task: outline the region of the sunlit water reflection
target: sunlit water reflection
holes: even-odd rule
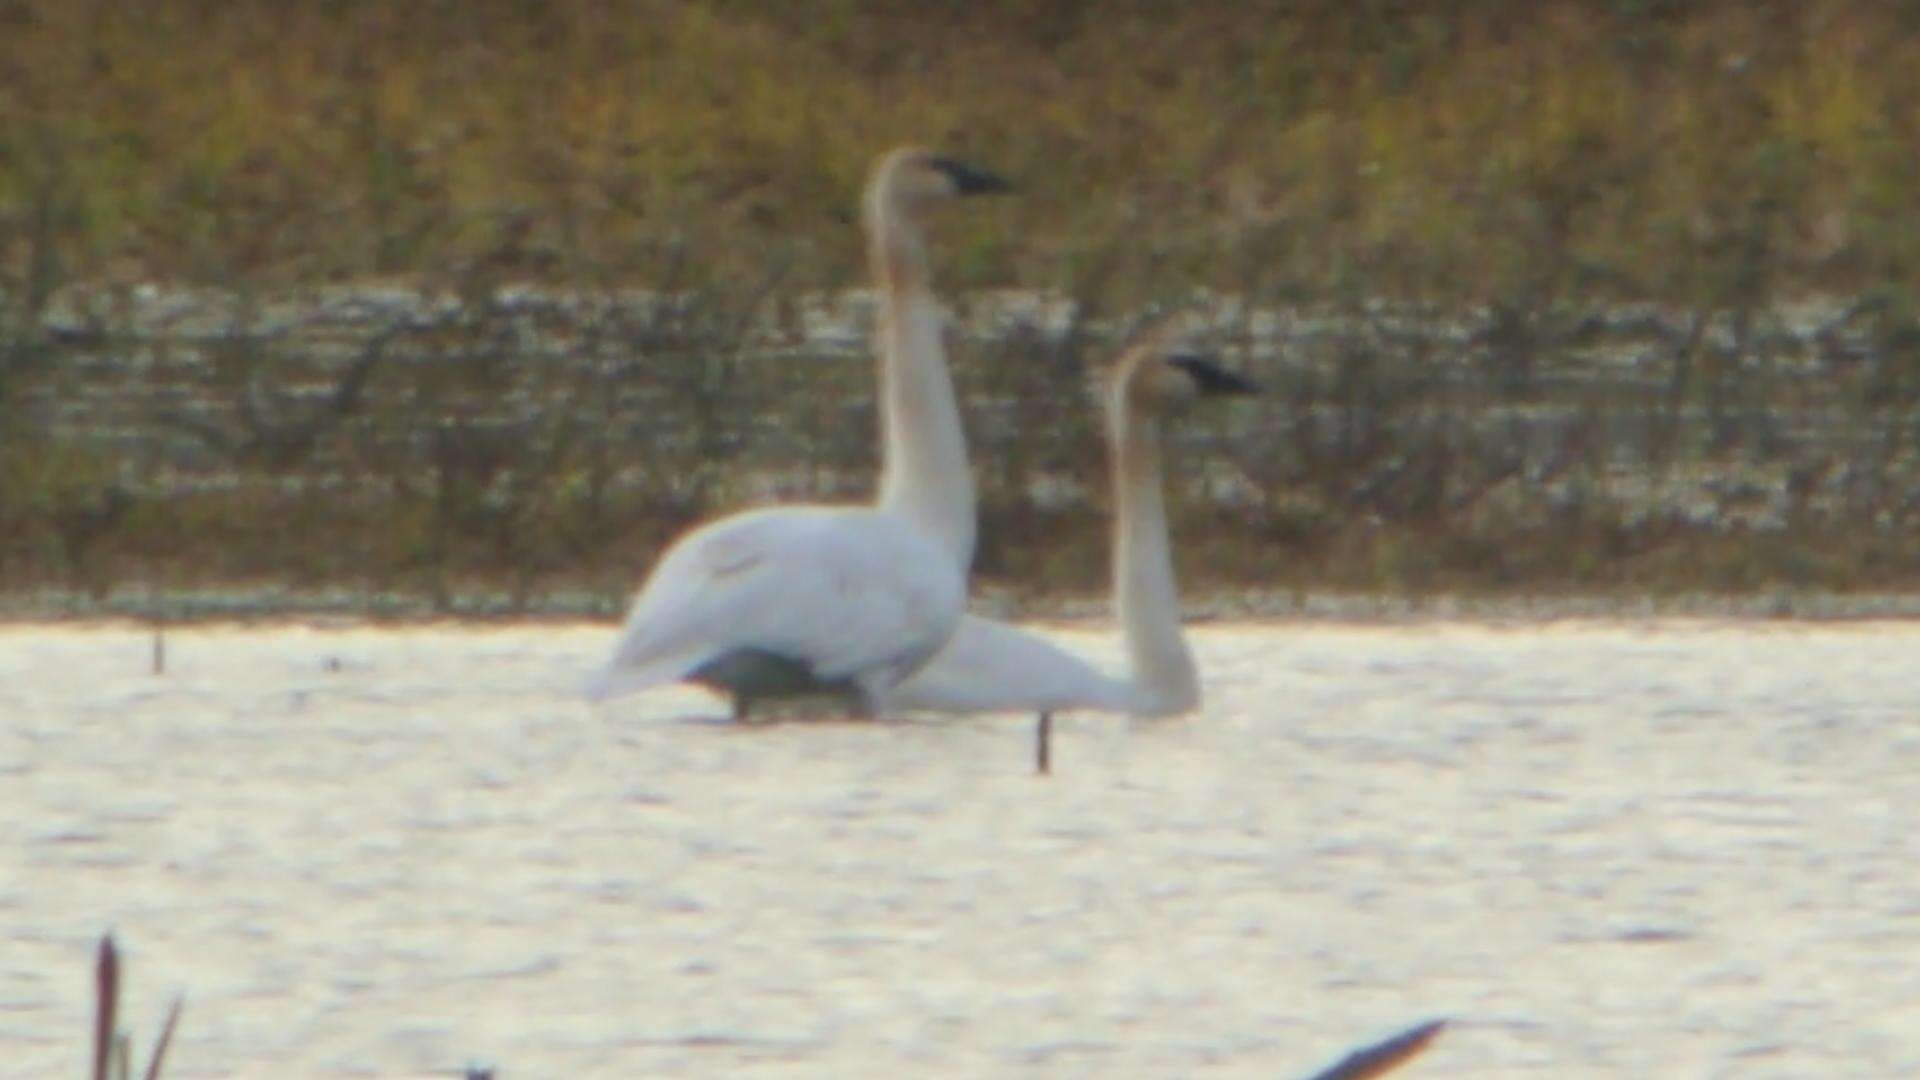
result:
[[[131,628],[10,626],[0,639],[0,1077],[78,1076],[83,1065],[92,939],[113,927],[127,952],[130,1020],[145,1042],[174,990],[189,996],[170,1077],[443,1075],[471,1061],[497,1064],[501,1077],[713,1075],[1300,1075],[1356,1042],[1438,1014],[1457,1023],[1407,1076],[1920,1076],[1920,624],[1647,623],[1204,626],[1194,633],[1210,695],[1202,715],[1168,723],[1066,718],[1057,727],[1052,778],[1031,775],[1031,723],[1006,717],[940,723],[720,725],[721,706],[691,690],[638,696],[596,714],[572,695],[612,630],[585,626],[393,629],[211,628],[171,632],[166,676],[149,674],[149,635]],[[1105,633],[1062,632],[1109,656]]]

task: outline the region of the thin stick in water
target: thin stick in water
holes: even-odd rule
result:
[[[115,1033],[119,974],[117,953],[111,935],[101,937],[96,968],[96,1014],[92,1076],[94,1080],[108,1080]]]
[[[156,620],[153,627],[151,668],[153,675],[158,676],[165,674],[165,651],[164,624]]]
[[[1039,714],[1036,732],[1036,772],[1041,775],[1050,775],[1052,715],[1050,711],[1044,711]]]

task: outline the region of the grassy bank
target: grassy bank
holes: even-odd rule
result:
[[[1080,386],[1121,325],[1146,306],[1212,292],[1266,313],[1336,312],[1347,330],[1266,348],[1246,321],[1217,325],[1213,343],[1282,388],[1273,412],[1236,422],[1215,452],[1237,476],[1232,500],[1203,485],[1183,494],[1182,543],[1197,587],[1473,593],[1920,589],[1914,435],[1920,431],[1920,197],[1910,166],[1920,142],[1920,15],[1904,5],[1855,2],[1093,3],[712,3],[36,2],[0,1],[0,584],[95,591],[267,581],[450,598],[474,587],[533,600],[557,590],[618,591],[675,527],[777,488],[782,494],[856,495],[872,467],[864,362],[802,377],[774,362],[748,326],[792,327],[801,298],[862,281],[854,199],[872,153],[905,138],[944,146],[1015,177],[1020,196],[941,222],[941,286],[960,301],[986,288],[1036,289],[1069,305],[1068,323],[959,344],[986,497],[981,570],[990,580],[1097,591],[1102,565],[1099,446]],[[432,325],[358,326],[346,344],[291,341],[258,311],[270,299],[370,280],[454,298]],[[567,350],[543,353],[500,297],[525,285],[585,292],[635,286],[689,298],[670,316],[602,313]],[[114,298],[148,281],[230,296],[217,337],[133,330]],[[1794,302],[1839,297],[1824,332],[1788,331]],[[1699,487],[1714,506],[1692,515],[1637,490]],[[1033,497],[1034,482],[1066,479],[1088,494],[1062,505]],[[1379,303],[1460,330],[1406,332]],[[1618,312],[1658,312],[1623,331]]]
[[[659,276],[661,259],[685,258],[687,273],[729,282],[785,252],[805,285],[841,283],[859,272],[846,232],[860,176],[875,149],[906,138],[962,149],[1018,178],[1023,197],[948,230],[954,284],[1079,285],[1100,274],[1139,290],[1265,286],[1481,300],[1570,285],[1691,302],[1761,285],[1851,293],[1913,282],[1920,206],[1909,168],[1920,134],[1920,16],[1906,5],[1855,2],[1240,3],[1034,2],[780,4],[762,0],[288,4],[266,1],[13,2],[1,6],[0,173],[13,275],[37,257],[50,280],[126,275],[143,279],[284,282],[435,272],[467,259],[500,258],[533,277]]]

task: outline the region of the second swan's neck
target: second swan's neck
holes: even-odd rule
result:
[[[908,517],[937,537],[950,551],[963,573],[970,567],[976,539],[975,496],[967,461],[965,439],[944,352],[940,312],[931,292],[923,233],[891,199],[884,183],[870,193],[866,210],[871,255],[880,301],[876,343],[881,380],[882,471],[877,502],[880,509]]]
[[[1155,421],[1120,402],[1112,413],[1113,476],[1115,495],[1113,590],[1127,649],[1135,712],[1154,716],[1184,712],[1199,706],[1200,690],[1196,668],[1182,632],[1164,500],[1160,432]]]

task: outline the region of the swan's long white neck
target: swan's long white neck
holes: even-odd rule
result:
[[[1128,653],[1130,711],[1150,715],[1181,713],[1199,706],[1200,690],[1196,667],[1183,635],[1164,503],[1160,432],[1155,420],[1127,402],[1124,380],[1115,393],[1110,419],[1115,496],[1113,591]]]
[[[896,199],[885,174],[869,190],[866,209],[872,263],[881,298],[876,339],[882,390],[883,465],[877,500],[878,508],[910,518],[923,526],[949,548],[963,573],[970,567],[976,540],[975,494],[967,460],[965,440],[943,347],[941,316],[932,293],[923,233]]]

